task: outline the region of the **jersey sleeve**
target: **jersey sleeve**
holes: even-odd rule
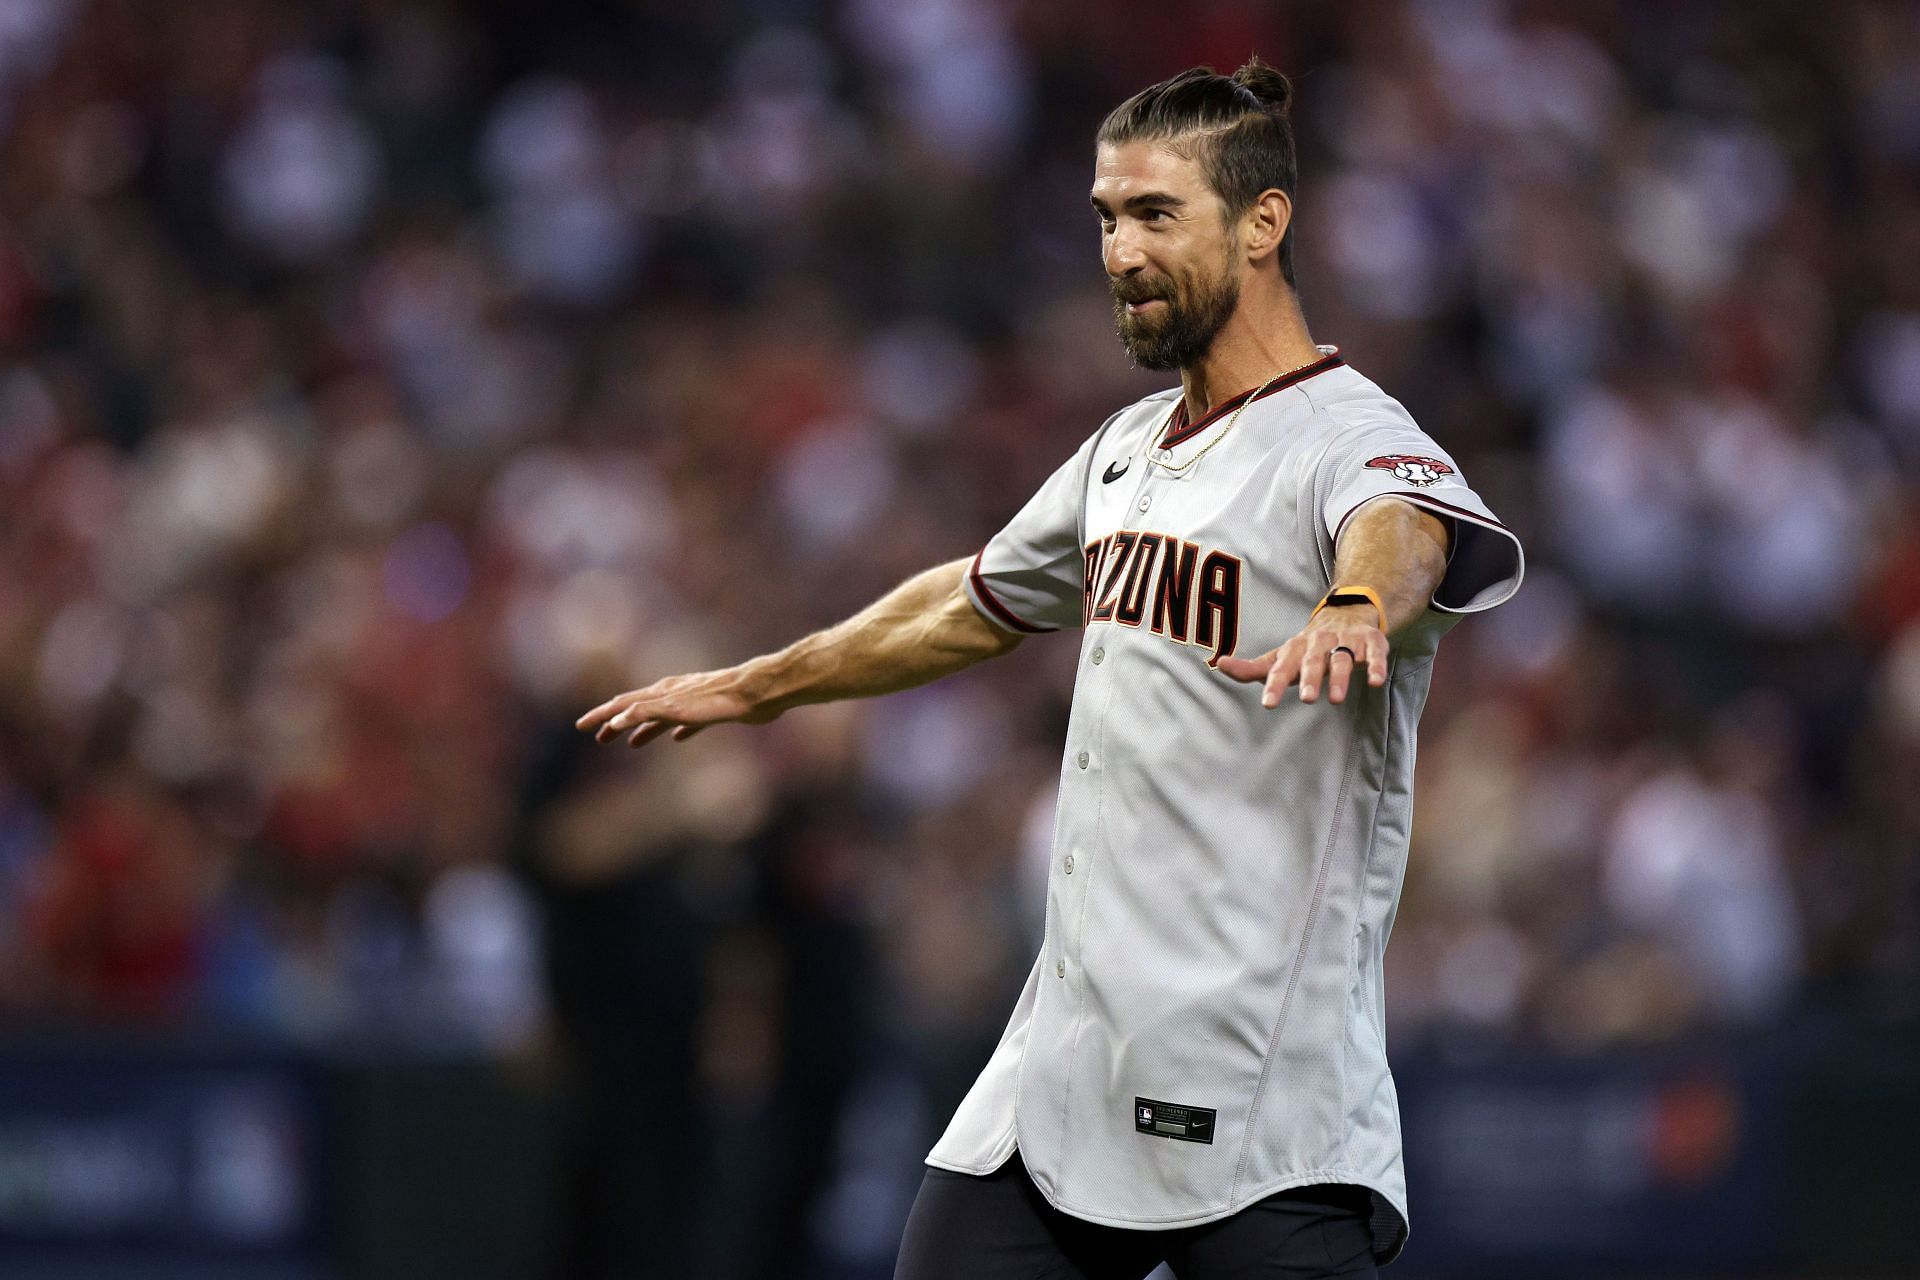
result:
[[[1082,626],[1085,565],[1081,536],[1089,467],[1103,430],[1094,434],[1042,484],[1020,511],[979,551],[967,576],[966,588],[977,611],[1001,628],[1026,635]]]
[[[1358,510],[1371,501],[1388,496],[1408,501],[1448,521],[1454,530],[1446,571],[1432,598],[1432,608],[1440,613],[1465,614],[1493,608],[1513,596],[1524,575],[1524,552],[1518,539],[1493,513],[1468,484],[1457,463],[1430,438],[1409,423],[1359,427],[1328,451],[1319,483],[1324,558],[1331,574],[1340,536]]]

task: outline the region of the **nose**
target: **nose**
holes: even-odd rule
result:
[[[1109,278],[1116,279],[1136,273],[1143,269],[1146,260],[1137,238],[1128,229],[1124,220],[1105,236],[1102,248],[1104,265]]]

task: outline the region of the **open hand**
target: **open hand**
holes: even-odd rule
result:
[[[1301,702],[1314,703],[1324,682],[1330,703],[1343,703],[1356,667],[1365,665],[1368,685],[1381,687],[1387,680],[1389,643],[1386,635],[1367,620],[1374,612],[1365,606],[1321,610],[1308,627],[1278,647],[1254,659],[1222,657],[1216,668],[1239,683],[1263,682],[1262,706],[1277,707],[1286,689],[1298,681]]]
[[[632,729],[628,745],[637,748],[670,731],[675,741],[684,741],[712,724],[730,722],[765,723],[779,716],[782,707],[758,703],[742,689],[743,681],[739,667],[670,677],[634,691],[624,693],[598,706],[576,721],[576,729],[594,733],[595,741],[603,743]]]

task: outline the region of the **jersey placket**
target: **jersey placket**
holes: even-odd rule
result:
[[[1057,819],[1053,876],[1057,931],[1053,980],[1066,1021],[1064,1037],[1066,1048],[1057,1077],[1061,1089],[1057,1121],[1061,1134],[1073,1132],[1073,1071],[1086,1024],[1089,976],[1082,967],[1085,925],[1096,876],[1109,850],[1104,817],[1106,722],[1119,681],[1115,627],[1101,623],[1088,628],[1079,677],[1096,710],[1082,731],[1070,738],[1060,814],[1071,812],[1089,816],[1071,824]],[[1042,1169],[1029,1171],[1051,1184],[1052,1195],[1063,1195],[1071,1147],[1064,1144],[1055,1151],[1051,1179]],[[1070,789],[1083,790],[1079,798],[1068,794]]]
[[[1091,817],[1059,832],[1053,876],[1059,888],[1059,947],[1052,972],[1071,1008],[1062,1078],[1065,1087],[1060,1106],[1060,1122],[1065,1133],[1075,1129],[1073,1087],[1080,1043],[1087,1025],[1089,983],[1099,978],[1083,970],[1085,924],[1098,875],[1111,851],[1104,801],[1108,778],[1109,716],[1124,673],[1121,669],[1126,648],[1140,640],[1136,629],[1114,621],[1090,624],[1078,678],[1096,712],[1069,748],[1068,783],[1085,789],[1076,810]],[[1172,485],[1198,470],[1174,471],[1157,464],[1175,459],[1179,451],[1161,448],[1162,425],[1156,431],[1143,454],[1145,462],[1116,524],[1119,529],[1178,535],[1179,531],[1163,529],[1155,517]],[[1057,1153],[1055,1194],[1067,1179],[1068,1149]],[[1213,432],[1205,430],[1185,444],[1202,449]]]

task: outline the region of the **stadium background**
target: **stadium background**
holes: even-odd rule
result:
[[[1414,1236],[1396,1275],[1918,1275],[1920,1047],[1920,504],[1920,8],[1910,3],[1114,3],[227,0],[3,0],[0,25],[0,1268],[15,1276],[884,1278],[924,1152],[995,1041],[1036,942],[1050,792],[1073,666],[1060,639],[929,689],[630,754],[573,734],[584,709],[658,674],[738,660],[840,617],[923,565],[970,553],[1110,409],[1156,385],[1118,351],[1086,201],[1093,126],[1124,94],[1199,61],[1230,69],[1254,49],[1297,76],[1301,290],[1313,332],[1406,402],[1529,545],[1523,593],[1447,639],[1423,733],[1415,846],[1389,968],[1392,1043],[1407,1110]]]

